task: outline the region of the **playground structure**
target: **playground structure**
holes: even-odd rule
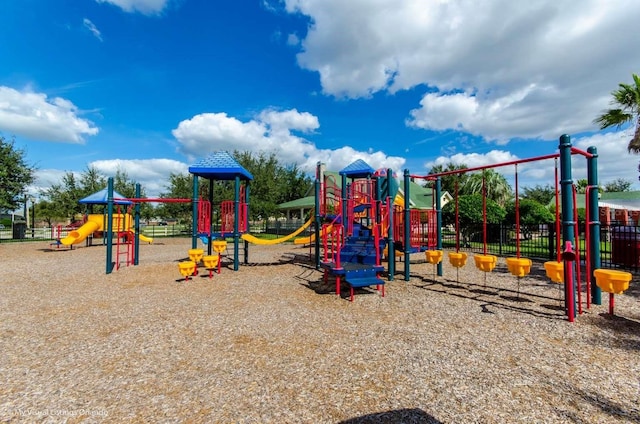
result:
[[[397,181],[390,170],[375,170],[361,160],[357,160],[339,172],[341,183],[339,187],[334,179],[325,175],[323,165],[319,163],[316,170],[315,193],[316,202],[315,233],[303,241],[315,243],[316,268],[324,269],[323,281],[327,282],[330,276],[335,277],[335,293],[340,296],[342,282],[348,285],[350,292],[350,301],[354,300],[354,289],[374,286],[384,296],[384,280],[379,276],[384,270],[382,255],[395,256],[397,246],[403,247],[412,253],[429,249],[429,243],[435,243],[434,232],[427,229],[435,224],[435,211],[414,209],[405,215],[401,209],[410,205],[399,193]],[[389,280],[393,279],[393,261],[389,260]],[[410,230],[408,234],[401,232],[406,223]]]
[[[434,265],[434,275],[442,276],[442,211],[440,178],[445,175],[478,171],[500,167],[511,166],[515,167],[516,255],[505,259],[508,271],[517,279],[519,298],[521,278],[531,273],[532,260],[521,256],[518,173],[518,164],[554,159],[556,166],[556,231],[563,236],[557,238],[557,259],[543,264],[550,280],[564,285],[565,314],[571,323],[583,310],[581,265],[586,267],[587,309],[592,303],[601,305],[601,291],[610,292],[610,311],[613,315],[613,295],[625,290],[631,277],[629,273],[614,273],[601,271],[599,225],[597,210],[598,200],[597,151],[593,146],[586,151],[571,146],[570,136],[562,135],[558,153],[484,166],[421,176],[404,172],[404,199],[410,198],[410,181],[420,179],[432,181],[435,191],[433,208],[427,211],[411,209],[409,202],[402,202],[394,188],[390,170],[382,177],[362,161],[354,162],[339,173],[342,178],[341,187],[323,177],[320,163],[316,175],[316,217],[315,234],[303,241],[315,243],[316,268],[324,269],[324,281],[332,274],[336,280],[335,292],[339,295],[342,280],[350,287],[352,301],[354,288],[374,286],[383,290],[381,255],[385,252],[388,260],[387,277],[390,282],[394,279],[396,254],[390,253],[400,251],[404,257],[404,280],[410,280],[411,253],[425,251],[426,262]],[[587,159],[588,183],[586,194],[587,215],[585,236],[586,254],[579,251],[580,242],[577,226],[576,190],[572,180],[571,158],[573,154]],[[483,252],[474,256],[474,265],[485,274],[494,270],[499,259],[487,251],[486,205],[483,201]],[[456,249],[448,255],[450,264],[457,269],[466,265],[469,254],[460,250],[456,192]]]
[[[580,244],[576,230],[575,188],[571,176],[571,156],[576,155],[586,158],[588,170],[586,252],[584,262],[586,269],[587,305],[601,303],[601,289],[610,293],[611,313],[613,313],[613,294],[623,291],[630,278],[627,274],[617,275],[595,271],[600,269],[599,232],[598,215],[589,212],[598,209],[597,151],[593,147],[585,151],[572,147],[569,136],[563,135],[560,139],[559,153],[474,168],[420,176],[404,171],[403,194],[399,195],[397,182],[390,170],[374,170],[360,159],[339,172],[342,184],[324,176],[323,165],[319,163],[316,171],[314,216],[299,229],[284,237],[272,240],[261,240],[248,233],[249,183],[253,177],[226,152],[218,153],[188,168],[193,175],[193,199],[177,199],[192,202],[194,223],[192,237],[192,249],[197,249],[199,240],[208,247],[207,257],[211,257],[213,242],[232,237],[234,272],[239,268],[240,239],[244,242],[244,264],[248,263],[248,243],[273,244],[292,239],[314,223],[314,234],[296,240],[297,244],[314,244],[316,268],[324,270],[323,279],[335,276],[335,293],[340,296],[343,281],[350,288],[350,300],[354,300],[354,289],[374,287],[384,296],[382,255],[386,252],[388,281],[394,280],[396,256],[399,251],[404,258],[404,280],[410,279],[410,254],[424,251],[428,262],[434,265],[434,276],[442,276],[442,196],[440,178],[448,174],[481,171],[492,168],[514,166],[516,171],[516,235],[520,234],[517,164],[552,159],[556,160],[556,224],[558,233],[562,230],[563,251],[558,237],[557,260],[545,264],[546,275],[553,281],[564,285],[565,312],[570,322],[582,311],[580,268],[583,260],[578,248]],[[410,180],[425,179],[433,182],[432,209],[412,209],[410,199]],[[213,183],[216,179],[234,181],[234,200],[220,201],[218,232],[213,231]],[[516,257],[506,258],[507,269],[518,280],[518,297],[520,293],[520,279],[531,272],[532,261],[520,255],[520,237],[516,236]],[[483,253],[474,256],[474,265],[483,273],[493,272],[499,259],[487,251],[486,228],[486,204],[483,204]],[[457,270],[467,264],[468,253],[460,251],[458,230],[455,251],[448,254],[449,261]],[[209,200],[198,199],[198,178],[209,179]],[[215,265],[204,265],[210,270],[220,266],[220,254]],[[196,265],[189,275],[197,272],[197,260]]]

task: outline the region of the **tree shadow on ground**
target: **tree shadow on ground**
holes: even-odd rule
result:
[[[397,424],[401,423],[408,424],[442,424],[442,422],[419,408],[414,408],[410,409],[402,409],[380,412],[352,418],[339,422],[338,424]]]
[[[640,352],[640,321],[606,313],[600,313],[600,319],[593,320],[593,324],[606,331],[599,334],[594,342],[602,345],[621,348],[627,350]],[[638,390],[640,391],[640,378]]]
[[[594,393],[590,393],[575,387],[571,389],[571,400],[578,405],[585,403],[592,405],[610,416],[615,422],[636,423],[640,423],[640,408],[636,407],[627,408],[613,400],[607,398],[606,394]],[[568,422],[580,423],[585,422],[572,411],[563,410],[559,407],[555,409],[559,415],[567,418]]]
[[[457,284],[443,284],[426,279],[425,284],[416,284],[416,287],[453,296],[478,302],[482,313],[494,313],[495,309],[500,309],[523,313],[534,316],[552,319],[564,319],[564,314],[546,312],[539,308],[554,309],[543,304],[536,303],[527,297],[532,296],[557,301],[557,299],[552,299],[545,296],[536,295],[528,293],[522,293],[518,296],[517,291],[508,289],[487,287],[473,283]]]

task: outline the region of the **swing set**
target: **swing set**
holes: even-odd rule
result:
[[[532,260],[521,255],[521,238],[518,169],[519,164],[555,159],[556,241],[556,261],[548,261],[544,265],[547,276],[553,282],[564,284],[565,312],[569,321],[573,323],[576,313],[576,302],[578,314],[583,314],[581,264],[584,260],[586,272],[587,309],[592,304],[601,304],[601,289],[610,293],[610,314],[613,314],[613,295],[625,291],[632,275],[620,271],[600,269],[600,224],[597,213],[598,205],[597,151],[594,146],[585,151],[571,146],[570,136],[564,134],[560,139],[559,152],[552,154],[460,170],[456,170],[423,176],[409,175],[414,179],[424,179],[433,182],[436,190],[437,244],[425,252],[427,262],[434,265],[434,281],[437,268],[437,274],[442,277],[442,253],[441,177],[449,175],[459,175],[469,172],[479,171],[483,172],[482,184],[483,244],[482,253],[474,255],[475,266],[484,273],[485,283],[487,273],[493,271],[498,261],[498,257],[488,252],[487,233],[487,191],[485,170],[500,167],[515,166],[515,257],[507,257],[505,261],[509,272],[517,278],[517,294],[519,299],[521,279],[531,272]],[[577,224],[576,189],[572,180],[571,155],[578,155],[587,159],[588,183],[586,194],[586,223],[585,234],[586,256],[582,258]],[[467,252],[460,252],[460,232],[458,194],[458,180],[456,180],[455,211],[455,251],[449,253],[449,262],[457,271],[467,263]],[[409,261],[405,259],[405,280],[409,281]],[[564,250],[560,249],[564,239]],[[592,279],[596,281],[595,285],[591,284]],[[406,187],[408,178],[404,178]],[[558,161],[560,173],[558,178]]]

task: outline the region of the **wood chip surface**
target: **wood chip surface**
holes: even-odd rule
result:
[[[373,289],[358,290],[353,303],[334,294],[334,282],[325,283],[311,261],[309,248],[290,244],[249,247],[249,263],[234,273],[228,256],[223,258],[223,271],[209,279],[205,270],[188,282],[178,272],[178,262],[186,259],[191,239],[162,239],[141,246],[140,264],[106,274],[105,246],[56,249],[45,242],[0,243],[0,422],[75,423],[475,423],[640,423],[640,286],[636,276],[626,294],[615,296],[615,317],[608,316],[608,294],[570,324],[565,318],[560,286],[547,280],[541,263],[535,263],[530,275],[519,280],[507,272],[503,257],[494,271],[486,274],[476,269],[472,261],[458,270],[444,263],[444,276],[437,276],[421,254],[411,255],[411,279],[404,282],[404,263],[398,262],[394,281],[387,281],[385,298]]]

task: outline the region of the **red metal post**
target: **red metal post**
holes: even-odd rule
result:
[[[568,287],[573,287],[572,283],[573,279],[573,263],[575,260],[575,253],[573,249],[572,245],[570,241],[565,241],[565,249],[562,255],[565,262],[564,269],[565,267],[566,275],[567,277],[564,284],[570,286]],[[569,322],[574,322],[575,318],[574,290],[566,290],[568,298],[567,301],[567,314]]]

